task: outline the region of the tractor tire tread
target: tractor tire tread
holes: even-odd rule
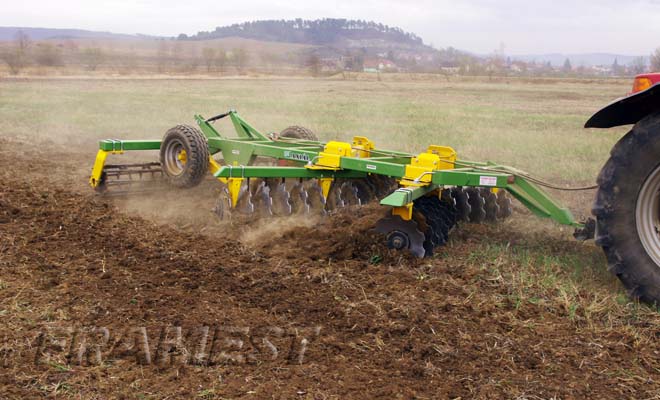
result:
[[[660,304],[660,268],[647,254],[638,236],[635,219],[635,212],[638,193],[647,176],[658,166],[657,156],[660,152],[660,113],[655,113],[646,117],[635,125],[625,136],[620,139],[612,149],[609,158],[598,175],[597,182],[599,186],[591,212],[596,218],[596,230],[595,243],[602,248],[608,261],[608,270],[620,280],[632,299],[652,304]]]

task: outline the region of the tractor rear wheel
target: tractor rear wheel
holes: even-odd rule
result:
[[[598,190],[592,212],[596,217],[596,243],[603,248],[608,262],[609,270],[619,278],[628,291],[631,298],[653,304],[660,304],[660,113],[655,113],[638,122],[612,149],[610,158],[603,167],[598,177]]]
[[[164,173],[169,183],[176,187],[183,188],[189,188],[198,185],[204,177],[208,169],[209,159],[209,152],[205,136],[196,128],[186,125],[177,125],[166,132],[161,143],[160,154],[160,162]]]

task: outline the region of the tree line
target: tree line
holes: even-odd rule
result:
[[[259,40],[320,45],[334,43],[344,38],[356,39],[381,39],[396,43],[415,45],[423,45],[422,39],[416,35],[398,28],[371,21],[327,18],[314,20],[295,19],[291,20],[265,20],[248,22],[221,27],[216,27],[214,31],[202,31],[190,37],[184,34],[179,35],[178,40],[205,40],[232,37],[239,37]]]
[[[388,65],[378,72],[414,72],[439,73],[444,75],[503,76],[622,76],[638,74],[649,70],[660,72],[660,47],[647,57],[637,57],[625,66],[616,60],[612,65],[593,68],[574,67],[567,58],[562,66],[554,67],[548,62],[527,62],[513,61],[500,50],[487,57],[478,57],[450,47],[428,52],[393,48],[389,50],[360,48],[343,49],[330,46],[318,46],[285,52],[266,49],[249,51],[241,47],[226,49],[214,42],[183,41],[170,39],[159,39],[152,42],[150,49],[141,48],[138,53],[131,44],[120,48],[113,48],[111,43],[105,47],[89,42],[76,42],[72,40],[33,42],[24,32],[19,31],[11,42],[0,43],[0,62],[4,61],[11,74],[18,74],[29,66],[82,68],[88,71],[96,71],[100,69],[121,73],[166,73],[187,74],[203,72],[210,74],[243,73],[250,71],[272,74],[299,74],[304,73],[314,76],[328,75],[344,71],[362,72],[373,69],[373,65]],[[79,49],[82,43],[89,44]]]
[[[34,66],[43,67],[81,67],[88,71],[97,71],[100,67],[109,68],[121,73],[133,73],[139,71],[165,73],[193,73],[203,66],[207,72],[223,73],[229,68],[244,74],[250,60],[250,54],[243,48],[224,49],[220,46],[203,48],[199,54],[191,49],[186,49],[180,42],[173,40],[155,40],[155,56],[143,51],[139,53],[131,49],[122,49],[116,50],[91,43],[82,49],[77,42],[69,40],[62,42],[48,41],[34,42],[22,31],[18,31],[12,42],[0,47],[0,64],[3,60],[12,75],[17,75],[26,68]]]

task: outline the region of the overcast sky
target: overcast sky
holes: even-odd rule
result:
[[[83,29],[171,36],[181,33],[193,34],[201,30],[211,30],[218,26],[258,19],[287,19],[300,18],[313,19],[327,17],[372,20],[416,33],[427,43],[439,47],[451,46],[478,53],[489,53],[503,46],[506,54],[604,52],[637,55],[646,55],[660,45],[660,0],[452,0],[343,0],[339,1],[295,0],[80,0],[0,0],[0,26],[15,26]]]

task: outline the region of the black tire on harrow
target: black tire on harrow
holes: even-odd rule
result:
[[[279,136],[284,138],[288,138],[306,140],[318,141],[317,137],[313,131],[307,128],[300,126],[289,126],[280,132]],[[294,166],[297,164],[294,162],[288,162],[289,165]]]
[[[304,140],[317,141],[319,140],[315,133],[311,130],[307,128],[300,126],[289,126],[280,132],[280,137],[300,139]]]
[[[648,216],[653,215],[657,218],[658,204],[653,205],[644,201],[649,185],[655,188],[660,170],[660,113],[655,113],[641,120],[612,148],[609,159],[605,164],[598,177],[598,189],[592,211],[596,219],[596,244],[602,247],[607,258],[609,271],[618,277],[626,288],[630,297],[648,303],[660,304],[660,265],[658,259],[660,248],[650,245],[657,239],[658,231]]]
[[[186,125],[177,125],[166,132],[162,141],[160,151],[160,163],[167,181],[172,185],[179,188],[190,188],[199,184],[203,179],[208,169],[209,159],[209,152],[207,142],[205,136],[196,128]],[[177,162],[178,150],[185,150],[185,162]]]

